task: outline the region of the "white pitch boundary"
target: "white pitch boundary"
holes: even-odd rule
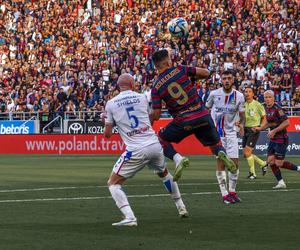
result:
[[[94,186],[90,185],[92,186],[72,186],[52,187],[38,188],[18,189],[5,189],[1,190],[0,188],[0,193],[5,193],[24,192],[30,192],[43,191],[62,190],[83,189],[104,188],[108,188],[108,186],[106,185]],[[179,186],[203,186],[214,185],[218,185],[218,183],[179,183]],[[163,185],[161,184],[134,184],[130,185],[122,185],[125,187],[158,187]],[[247,182],[242,182],[240,183],[253,185],[254,184],[275,184],[275,182],[260,182],[251,181]],[[299,184],[300,182],[286,182],[289,184]]]
[[[107,199],[111,199],[111,196],[98,196],[94,197],[72,197],[66,198],[68,197],[62,198],[48,198],[32,199],[28,199],[8,200],[0,200],[0,203],[19,203],[32,202],[63,201],[67,201],[86,200],[90,200]],[[239,193],[256,193],[287,192],[293,192],[300,191],[300,189],[285,189],[283,190],[257,190],[239,191]],[[128,195],[129,198],[141,198],[158,197],[162,197],[169,196],[169,194],[144,194],[140,195]],[[209,195],[218,194],[221,192],[199,192],[195,193],[184,193],[180,194],[183,196],[192,195]]]

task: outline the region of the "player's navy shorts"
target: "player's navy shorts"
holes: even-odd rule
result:
[[[159,135],[164,141],[178,143],[182,140],[190,135],[195,135],[198,140],[205,146],[211,146],[220,142],[220,138],[210,114],[208,114],[198,118],[194,119],[190,121],[182,122],[177,122],[174,120],[165,127],[160,130]]]
[[[247,145],[248,146],[252,148],[254,148],[256,144],[259,137],[260,132],[255,132],[250,128],[245,128],[245,134],[243,138],[243,142],[242,145],[244,149]]]
[[[269,143],[267,151],[268,156],[273,155],[275,155],[275,158],[279,160],[283,160],[285,157],[287,150],[288,145],[288,141],[287,140],[283,143],[279,143],[271,141]]]

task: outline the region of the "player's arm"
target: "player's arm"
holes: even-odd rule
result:
[[[214,103],[213,92],[211,92],[208,97],[206,102],[205,105],[207,109],[211,109]]]
[[[105,123],[104,134],[104,135],[106,138],[110,138],[111,137],[113,133],[112,132],[113,128],[113,124],[109,123]]]
[[[151,89],[152,106],[152,110],[149,116],[151,123],[151,124],[155,121],[160,119],[161,112],[162,106],[162,102],[160,97],[158,93],[156,88],[155,87]]]
[[[150,115],[149,116],[151,123],[152,125],[153,123],[153,122],[160,119],[161,111],[161,109],[153,109]]]
[[[290,124],[290,122],[287,116],[282,109],[279,109],[278,112],[279,120],[281,121],[280,125],[271,130],[268,134],[268,136],[271,140],[275,135],[275,134],[287,128]]]
[[[105,119],[104,135],[106,138],[110,138],[112,136],[113,126],[114,122],[112,113],[110,109],[109,102],[106,105],[105,110],[105,114],[103,118]]]
[[[205,79],[209,77],[210,75],[210,71],[208,69],[196,67],[196,72],[195,77],[201,79]]]
[[[197,67],[181,66],[182,67],[185,69],[185,73],[190,77],[198,79],[205,79],[209,77],[210,75],[210,71],[208,69]]]
[[[245,119],[245,113],[246,112],[242,111],[240,112],[239,113],[239,119],[240,117],[239,121],[239,125],[238,125],[240,129],[239,134],[241,135],[239,136],[244,136]]]
[[[239,103],[238,109],[239,113],[239,120],[236,124],[240,129],[239,134],[242,136],[244,136],[244,129],[246,120],[245,115],[245,100],[243,95],[241,95],[241,99]]]

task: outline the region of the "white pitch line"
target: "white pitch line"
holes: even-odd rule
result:
[[[29,199],[8,200],[0,200],[0,203],[17,203],[34,202],[55,201],[65,201],[86,200],[90,200],[107,199],[111,199],[111,196],[97,196],[95,197],[84,197],[54,198],[49,198]],[[262,193],[281,192],[289,192],[300,191],[300,189],[286,189],[284,190],[257,190],[239,191],[239,193]],[[143,194],[139,195],[128,195],[129,198],[139,198],[158,197],[162,197],[169,196],[169,194]],[[199,192],[195,193],[184,193],[180,194],[183,196],[192,195],[207,195],[218,194],[221,192]]]
[[[24,192],[47,191],[56,190],[64,190],[79,189],[83,189],[104,188],[108,188],[108,186],[106,185],[102,185],[98,186],[73,186],[53,187],[38,188],[18,189],[7,189],[1,190],[0,188],[0,193],[5,193]],[[179,183],[179,186],[201,186],[214,185],[218,185],[218,183]],[[130,185],[122,185],[125,187],[155,187],[162,186],[162,184],[134,184]],[[256,183],[257,184],[274,184],[274,182],[266,182],[251,181],[247,182],[239,182],[243,184],[248,184],[252,185]],[[300,182],[286,182],[289,184],[299,184]]]

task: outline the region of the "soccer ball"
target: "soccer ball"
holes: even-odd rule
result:
[[[171,34],[172,35],[178,37],[186,37],[188,34],[188,24],[184,18],[178,17],[180,18],[175,18],[168,22],[167,26],[169,31]]]

